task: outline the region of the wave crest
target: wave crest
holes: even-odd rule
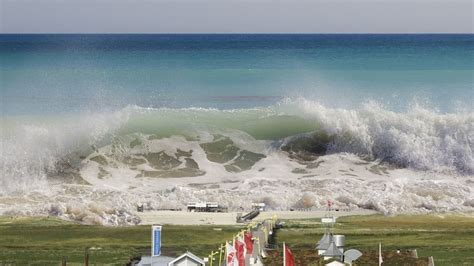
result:
[[[474,113],[441,114],[416,106],[404,113],[397,113],[384,109],[381,105],[374,103],[368,103],[358,110],[334,109],[328,108],[318,103],[300,99],[301,100],[286,102],[283,106],[287,109],[297,110],[298,115],[311,119],[320,125],[327,134],[333,136],[333,140],[329,143],[328,152],[347,152],[371,156],[375,159],[386,161],[405,167],[409,167],[421,170],[446,171],[453,171],[468,174],[474,174],[473,142],[474,138]]]

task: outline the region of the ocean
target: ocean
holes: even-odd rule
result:
[[[424,212],[449,210],[472,211],[474,207],[474,106],[474,34],[400,35],[371,34],[235,35],[216,34],[108,35],[2,34],[0,40],[1,144],[0,213],[57,215],[89,223],[114,224],[131,223],[136,203],[145,203],[149,209],[184,206],[187,201],[218,201],[234,209],[262,200],[275,209],[322,207],[328,198],[343,206],[374,209],[386,213]]]

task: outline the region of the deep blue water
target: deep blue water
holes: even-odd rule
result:
[[[5,115],[71,113],[99,110],[117,109],[129,105],[137,105],[147,107],[209,107],[223,109],[243,108],[272,105],[286,97],[294,98],[301,97],[317,101],[329,106],[355,108],[366,101],[374,100],[396,111],[405,109],[415,103],[444,112],[455,112],[459,108],[472,108],[474,64],[474,35],[281,35],[0,35],[0,87],[2,111]]]

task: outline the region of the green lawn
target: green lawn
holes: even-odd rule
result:
[[[91,251],[90,264],[124,264],[133,256],[149,253],[151,232],[149,226],[111,227],[81,225],[52,218],[20,218],[0,217],[0,263],[15,263],[19,265],[33,262],[37,265],[57,265],[64,256],[71,262],[82,263],[85,247],[101,247],[101,250]],[[364,251],[376,250],[379,242],[382,242],[384,249],[400,249],[416,248],[420,256],[434,256],[436,265],[474,265],[474,218],[450,215],[442,217],[433,215],[388,217],[376,215],[372,216],[356,216],[339,218],[334,233],[346,234],[346,246]],[[234,226],[179,226],[165,225],[163,229],[163,254],[172,256],[180,254],[188,250],[201,257],[206,255],[241,229]],[[312,249],[323,232],[319,220],[287,220],[284,228],[276,232],[276,238],[280,243],[284,241],[294,250]]]
[[[114,227],[92,226],[81,225],[52,218],[18,218],[14,220],[8,217],[0,217],[0,263],[15,263],[19,265],[24,265],[28,262],[37,265],[50,265],[59,263],[64,256],[70,262],[83,262],[85,247],[98,247],[102,249],[90,251],[90,264],[114,264],[123,265],[132,257],[142,254],[150,254],[151,226]],[[188,250],[200,256],[206,256],[212,249],[216,249],[220,243],[230,239],[241,228],[233,226],[186,226],[164,225],[162,238],[163,254],[172,256],[179,255]]]

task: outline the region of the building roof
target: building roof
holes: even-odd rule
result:
[[[142,256],[140,262],[139,262],[135,265],[140,266],[151,266],[168,265],[168,263],[174,259],[175,258],[165,256],[161,256],[153,257],[153,259],[149,256]],[[153,265],[152,264],[153,261]]]
[[[337,247],[333,241],[332,240],[329,246],[324,253],[320,254],[323,256],[332,257],[339,257],[343,256],[343,254]]]
[[[325,233],[322,238],[318,241],[316,248],[318,250],[325,250],[329,247],[331,242],[333,242],[332,238],[332,234],[330,233]]]
[[[342,266],[347,265],[343,263],[338,261],[333,261],[324,265],[327,266]]]
[[[203,260],[192,253],[188,251],[187,252],[183,254],[175,259],[169,262],[168,265],[175,265],[173,264],[181,260],[185,257],[187,257],[199,264],[201,265],[205,265],[205,262]]]
[[[317,246],[318,245],[327,237],[328,233],[324,233],[324,234],[321,239],[317,242]]]

